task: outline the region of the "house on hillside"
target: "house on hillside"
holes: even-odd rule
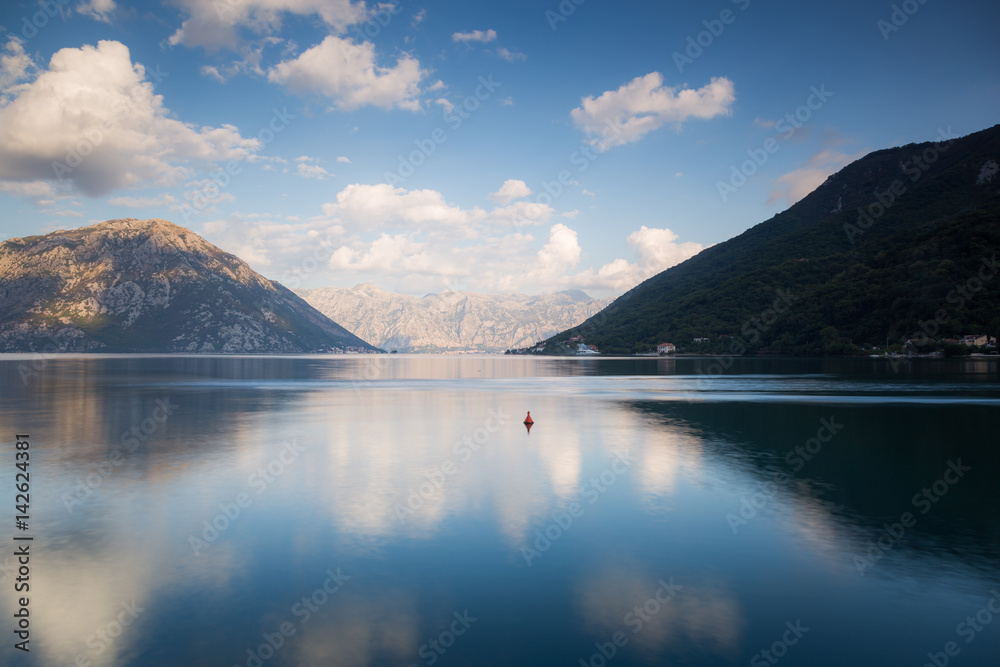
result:
[[[661,355],[670,354],[676,352],[676,346],[672,344],[668,343],[662,343],[657,346],[657,353]]]
[[[982,347],[987,345],[988,341],[987,335],[981,334],[977,334],[975,335],[966,335],[961,338],[961,343],[967,346],[978,347]]]

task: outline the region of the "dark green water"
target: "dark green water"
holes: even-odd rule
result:
[[[44,360],[10,354],[0,359],[2,541],[0,581],[5,618],[0,663],[32,665],[402,665],[997,665],[1000,661],[1000,377],[996,361],[900,363],[896,368],[877,360],[735,360],[723,373],[714,360],[392,357],[63,357]],[[14,650],[14,536],[31,534],[30,654]],[[14,529],[14,437],[16,433],[30,433],[31,515],[29,532]],[[521,422],[529,409],[536,423],[529,432]]]

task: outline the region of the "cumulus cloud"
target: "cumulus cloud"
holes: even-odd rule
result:
[[[35,68],[34,61],[26,54],[22,42],[17,38],[12,37],[4,47],[5,54],[0,55],[0,104],[4,103],[8,90],[16,83],[26,78]]]
[[[305,51],[296,58],[280,62],[268,71],[268,80],[282,85],[294,92],[319,94],[330,98],[334,107],[344,110],[352,110],[369,105],[385,109],[398,108],[414,111],[420,111],[420,83],[426,74],[417,59],[405,54],[400,56],[393,67],[381,67],[377,65],[374,45],[368,41],[357,45],[351,40],[329,35],[319,44]]]
[[[549,239],[537,255],[538,262],[536,273],[546,276],[557,276],[574,267],[579,263],[583,251],[579,245],[577,232],[562,223],[557,223],[551,227]]]
[[[637,256],[636,261],[630,262],[624,259],[616,259],[600,267],[596,272],[589,269],[572,277],[571,282],[583,287],[624,291],[661,272],[686,260],[702,251],[705,247],[695,242],[676,243],[678,235],[668,228],[650,228],[643,226],[638,230],[631,233],[626,240]]]
[[[338,163],[342,163],[351,164],[351,160],[345,156],[339,156],[335,159]]]
[[[814,155],[802,166],[780,176],[773,181],[767,203],[772,204],[784,200],[789,207],[803,198],[817,188],[831,175],[862,155],[860,154],[852,156],[830,149],[824,149]]]
[[[477,30],[466,32],[457,32],[452,35],[453,41],[466,43],[473,42],[481,42],[485,43],[494,41],[498,38],[496,31],[492,29],[485,30],[487,31]]]
[[[115,41],[101,41],[98,45],[61,49],[51,57],[48,68],[30,81],[6,90],[12,98],[0,110],[0,179],[19,181],[59,180],[88,195],[97,197],[116,189],[144,184],[171,185],[191,176],[195,165],[207,167],[219,162],[249,158],[260,146],[259,140],[243,138],[235,126],[199,127],[172,118],[160,95],[155,95],[141,64],[133,64],[127,46]]]
[[[245,215],[207,224],[204,229],[210,240],[244,258],[268,276],[293,286],[345,284],[375,280],[387,288],[414,294],[433,292],[457,284],[478,292],[535,292],[577,288],[601,295],[619,293],[701,251],[701,244],[681,242],[671,230],[643,227],[629,234],[626,240],[634,255],[629,259],[617,259],[598,268],[582,264],[586,257],[579,232],[570,226],[570,219],[547,207],[523,200],[492,208],[465,207],[449,202],[441,191],[396,189],[386,184],[353,184],[342,189],[334,200],[322,206],[322,214],[308,220],[272,222],[266,216],[252,221]],[[304,276],[296,267],[313,266],[312,276]],[[527,230],[541,227],[544,231],[538,238]]]
[[[354,230],[379,230],[392,228],[429,231],[447,231],[450,235],[463,228],[466,234],[474,233],[476,225],[486,218],[486,212],[479,208],[465,209],[447,202],[442,193],[432,190],[407,190],[393,187],[387,184],[352,184],[344,188],[336,197],[336,201],[323,205],[323,215]]]
[[[612,146],[635,142],[648,133],[670,123],[679,125],[690,118],[706,119],[730,114],[735,95],[733,83],[725,77],[714,78],[699,90],[665,86],[660,72],[653,72],[637,78],[613,91],[608,91],[597,97],[583,97],[581,106],[571,111],[571,117],[578,128],[595,141]]]
[[[529,196],[533,193],[523,180],[507,179],[498,191],[489,195],[490,199],[499,203],[506,204],[516,199],[521,199]]]
[[[217,2],[207,2],[203,0],[176,0],[186,17],[181,26],[168,40],[171,45],[183,45],[189,47],[200,47],[212,51],[224,48],[238,52],[247,32],[257,36],[274,34],[281,29],[283,15],[287,13],[303,16],[318,16],[328,28],[335,32],[342,32],[348,27],[368,19],[370,11],[363,2],[352,2],[348,0],[221,0]]]
[[[419,243],[412,241],[404,234],[391,235],[384,233],[363,250],[344,245],[334,251],[328,263],[331,269],[340,271],[383,272],[394,272],[401,271],[419,273],[436,272],[435,262],[426,251],[428,243]]]

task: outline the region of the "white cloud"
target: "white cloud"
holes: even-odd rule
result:
[[[802,166],[775,179],[767,201],[768,205],[784,199],[789,207],[803,198],[822,184],[829,176],[862,155],[851,156],[829,149],[824,149],[813,156]]]
[[[501,102],[502,106],[511,106],[515,105],[515,102],[512,96],[509,96],[502,99],[501,98]]]
[[[22,41],[15,37],[11,37],[3,49],[8,53],[0,56],[0,104],[4,103],[7,94],[12,86],[28,76],[35,68],[34,62],[25,52]]]
[[[56,192],[50,183],[42,180],[23,182],[6,181],[0,180],[0,191],[28,198],[38,199],[56,196]],[[48,203],[52,203],[52,201],[39,201],[38,204]]]
[[[300,162],[297,166],[297,171],[298,175],[307,178],[314,178],[320,180],[327,178],[330,174],[321,166],[314,164],[309,164]]]
[[[595,193],[585,188],[584,188],[581,193],[582,194],[586,196],[593,197],[591,198],[596,197]]]
[[[111,23],[111,16],[117,8],[116,4],[114,0],[88,0],[79,4],[76,9],[78,13],[106,23]]]
[[[578,233],[562,223],[557,223],[551,227],[549,239],[543,248],[537,253],[538,265],[534,272],[543,276],[558,276],[576,266],[579,262],[582,254],[582,250],[578,242]]]
[[[533,193],[523,180],[507,179],[498,191],[489,195],[490,199],[499,203],[507,204],[516,199],[521,199],[529,196]]]
[[[650,228],[644,226],[627,237],[626,241],[636,254],[637,259],[634,263],[623,259],[616,259],[594,271],[589,269],[570,278],[568,282],[583,288],[592,288],[617,291],[624,291],[661,272],[694,256],[704,249],[702,245],[694,242],[676,243],[678,237],[672,230],[665,228]]]
[[[447,230],[449,234],[463,228],[469,233],[473,233],[475,225],[486,218],[486,212],[478,208],[468,210],[446,202],[442,193],[432,190],[408,190],[393,187],[387,184],[351,184],[337,194],[336,202],[323,204],[323,212],[325,216],[340,223],[353,230],[379,230],[392,228],[429,231]]]
[[[528,57],[523,53],[515,51],[511,51],[504,47],[498,47],[496,52],[500,57],[509,62],[526,61]]]
[[[340,33],[350,26],[367,20],[371,12],[363,2],[352,2],[348,0],[221,0],[210,2],[203,0],[175,0],[187,17],[180,28],[168,39],[170,44],[204,48],[211,51],[223,48],[239,52],[246,32],[259,36],[272,35],[281,29],[283,15],[287,13],[303,16],[318,15],[325,25],[335,32]]]
[[[52,56],[48,68],[30,82],[14,87],[12,100],[0,109],[0,179],[24,181],[64,180],[86,195],[99,196],[118,188],[143,184],[170,185],[191,177],[194,165],[208,167],[218,162],[247,159],[261,146],[256,139],[244,139],[234,126],[198,127],[172,118],[160,95],[155,95],[141,63],[132,64],[128,47],[116,41],[102,41],[96,46],[60,49]]]
[[[239,74],[253,74],[259,76],[266,76],[262,66],[264,59],[264,51],[267,47],[281,44],[284,40],[271,36],[266,36],[257,40],[249,41],[240,45],[238,49],[241,57],[233,60],[227,64],[215,66],[211,65],[205,65],[200,68],[201,74],[222,83]],[[297,50],[294,41],[287,41],[282,55],[287,55]]]
[[[142,197],[122,196],[108,199],[108,204],[115,206],[119,206],[142,209],[164,206],[178,202],[176,198],[168,193],[153,197]]]
[[[334,251],[328,263],[330,268],[336,271],[387,272],[405,272],[426,273],[435,271],[435,261],[425,252],[428,244],[413,242],[405,234],[390,235],[384,233],[364,250],[343,246]]]
[[[690,118],[708,119],[721,115],[729,115],[735,99],[734,84],[725,77],[712,78],[710,83],[697,90],[688,88],[670,87],[664,85],[662,76],[658,71],[637,78],[613,91],[608,91],[596,98],[590,97],[583,98],[581,106],[570,112],[574,124],[596,143],[604,143],[609,146],[621,145],[637,141],[644,135],[669,123],[679,125]]]
[[[496,31],[492,29],[485,30],[487,31],[476,30],[469,32],[457,32],[452,35],[452,41],[469,43],[470,42],[481,42],[485,43],[494,41],[498,38]]]
[[[368,41],[361,44],[331,35],[326,37],[321,43],[307,50],[294,59],[281,62],[269,70],[267,76],[269,81],[280,84],[295,92],[317,93],[331,98],[335,107],[344,110],[352,110],[368,105],[389,109],[395,107],[417,112],[421,108],[418,98],[420,91],[419,84],[426,74],[417,59],[405,54],[399,57],[393,68],[376,66],[374,45]]]
[[[462,207],[449,202],[442,193],[431,190],[407,190],[382,184],[355,184],[343,188],[334,201],[323,206],[323,215],[300,222],[242,215],[204,225],[210,240],[242,257],[274,279],[303,286],[344,285],[373,280],[390,289],[418,295],[458,284],[471,291],[499,292],[518,291],[534,292],[576,288],[602,294],[618,293],[702,250],[697,243],[680,243],[672,230],[643,227],[625,239],[635,256],[630,259],[617,259],[598,268],[580,267],[585,257],[580,235],[554,210],[523,200],[490,210]],[[517,227],[526,218],[534,225],[546,225],[547,234],[539,239]],[[314,274],[303,276],[295,270],[305,265],[320,263]]]
[[[338,163],[342,163],[351,164],[351,160],[345,156],[339,156],[335,159]]]
[[[225,83],[226,79],[219,71],[217,67],[208,65],[200,67],[200,71],[202,75],[212,78],[221,83]]]

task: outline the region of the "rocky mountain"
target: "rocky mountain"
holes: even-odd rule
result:
[[[0,244],[0,351],[293,353],[331,351],[374,351],[373,347],[321,314],[285,287],[254,272],[244,261],[215,247],[191,231],[161,219],[140,220],[128,218],[40,236],[10,239]]]
[[[897,349],[908,339],[926,339],[937,344],[965,334],[1000,334],[1000,271],[996,264],[1000,246],[1000,131],[999,125],[962,138],[940,129],[935,141],[876,151],[848,165],[786,211],[655,276],[629,291],[593,318],[553,338],[547,352],[568,348],[560,345],[576,334],[610,354],[645,351],[664,341],[679,345],[681,350],[713,353],[852,354],[874,346],[885,348],[887,338]]]
[[[299,289],[295,292],[320,311],[363,338],[373,341],[382,348],[421,353],[446,352],[497,352],[531,345],[561,330],[579,323],[605,306],[611,300],[596,300],[579,291],[564,291],[538,296],[518,294],[486,295],[453,291],[419,297],[389,293],[369,283],[348,288]]]

